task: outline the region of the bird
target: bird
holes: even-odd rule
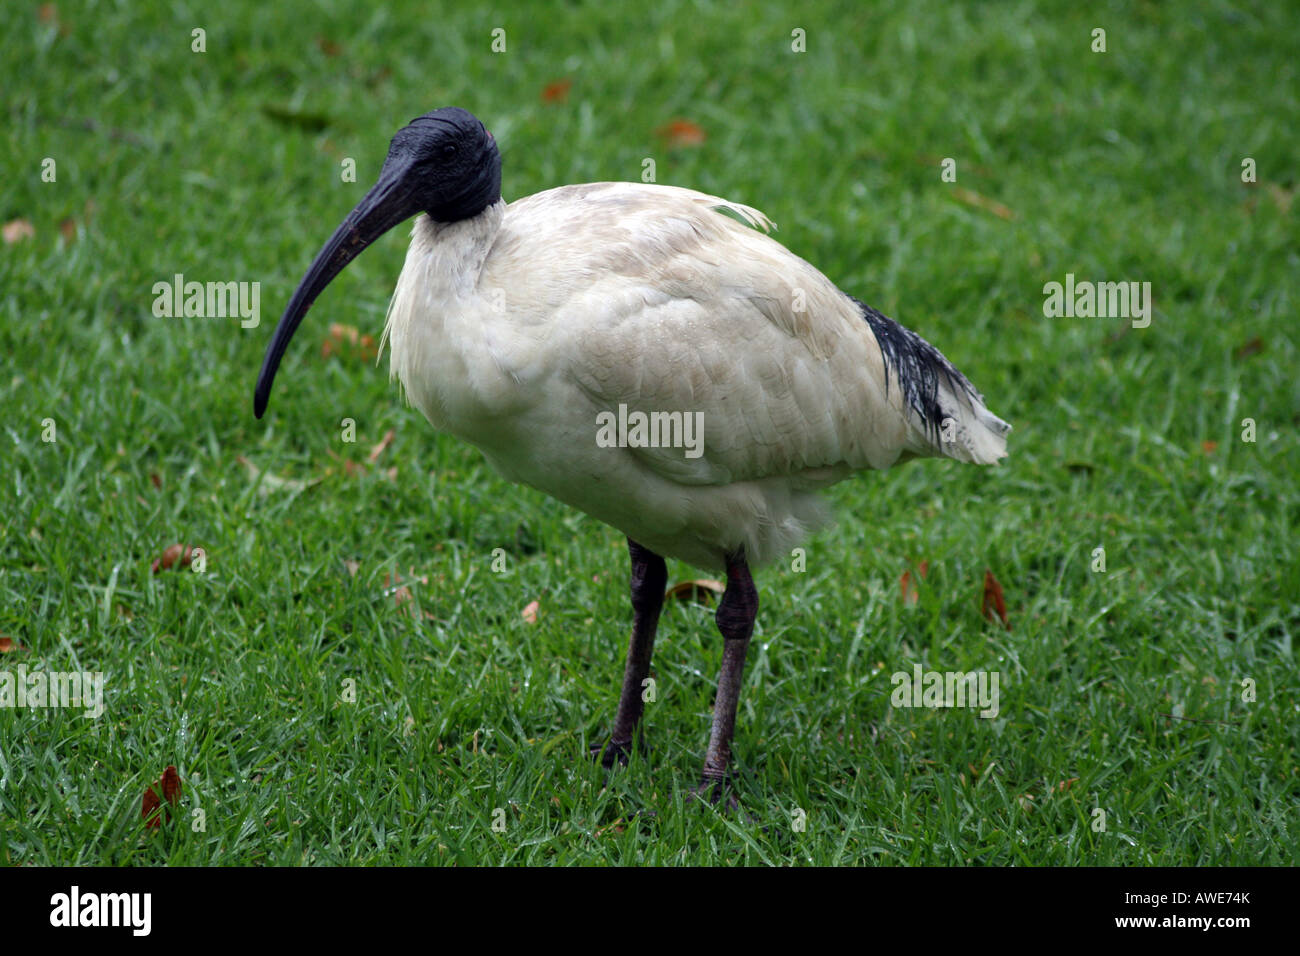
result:
[[[820,492],[858,472],[884,469],[913,458],[938,457],[987,466],[1006,456],[1008,424],[986,409],[982,395],[932,344],[853,296],[768,235],[774,224],[756,208],[686,188],[653,183],[601,182],[560,186],[508,203],[501,196],[502,153],[480,119],[458,107],[442,107],[417,117],[395,133],[376,182],[327,240],[297,285],[268,343],[254,393],[254,415],[263,418],[278,367],[296,330],[318,296],[348,263],[386,232],[415,216],[409,248],[387,312],[380,348],[390,351],[390,375],[434,428],[475,446],[505,479],[528,485],[607,524],[626,537],[630,563],[631,635],[612,733],[589,748],[607,769],[632,755],[667,581],[667,557],[726,574],[714,618],[724,645],[701,781],[688,798],[735,807],[732,749],[744,665],[760,602],[751,569],[787,555],[831,517]]]

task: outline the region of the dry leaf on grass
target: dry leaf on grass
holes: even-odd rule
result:
[[[408,577],[404,580],[398,571],[384,576],[384,586],[383,595],[392,597],[396,606],[405,614],[412,614],[414,610],[412,587],[418,584],[428,586],[429,580],[428,576],[416,575],[413,569],[408,568]],[[427,619],[434,619],[434,615],[428,611],[423,611],[423,617]]]
[[[26,239],[34,237],[35,233],[33,225],[25,219],[16,219],[5,223],[0,231],[6,244],[13,244]]]
[[[910,569],[903,572],[899,582],[902,600],[906,604],[917,604],[919,596],[911,570]],[[919,579],[924,580],[928,573],[928,560],[922,560],[916,568]]]
[[[721,582],[711,579],[698,579],[679,582],[665,591],[665,599],[696,603],[705,606],[711,606],[716,603],[725,592],[725,587]]]
[[[162,555],[153,561],[151,567],[152,573],[157,574],[161,571],[170,569],[177,566],[182,567],[190,567],[192,559],[192,546],[181,544],[173,544],[165,549]]]
[[[384,575],[384,594],[393,596],[396,604],[401,605],[413,599],[409,587],[402,583],[403,579],[399,572]],[[427,576],[418,576],[414,574],[413,570],[408,568],[408,580],[412,583],[419,583],[427,586],[429,582]]]
[[[360,333],[356,327],[338,323],[331,323],[327,337],[322,344],[321,355],[323,359],[328,359],[332,354],[368,361],[376,359],[377,351],[373,336]]]
[[[981,609],[983,616],[992,621],[994,612],[1007,630],[1011,629],[1008,620],[1003,589],[990,570],[986,570],[984,581]]]
[[[1005,220],[1011,220],[1016,218],[1015,212],[1007,206],[995,200],[991,199],[971,190],[960,187],[953,187],[952,191],[953,197],[965,204],[991,213]]]
[[[161,827],[163,814],[158,812],[161,807],[167,819],[171,819],[171,808],[179,805],[182,789],[181,781],[175,766],[169,764],[159,780],[147,788],[143,796],[141,816],[146,822],[146,828],[155,829]],[[165,799],[167,806],[162,803]]]
[[[391,444],[395,437],[395,430],[389,429],[375,446],[373,446],[368,456],[368,460],[371,464],[375,463],[380,456]]]
[[[541,95],[541,100],[546,103],[562,103],[566,101],[573,82],[567,77],[547,84],[543,89]]]
[[[695,123],[685,119],[675,119],[659,128],[656,132],[669,148],[701,145],[706,140],[706,135],[703,129]]]
[[[1234,356],[1238,361],[1249,357],[1264,351],[1264,343],[1261,337],[1256,336],[1234,350]]]
[[[295,492],[300,492],[321,482],[323,478],[318,477],[306,481],[281,478],[269,472],[264,472],[244,456],[240,455],[236,459],[238,463],[244,466],[253,482],[259,482],[258,487],[259,494],[265,495],[280,490]]]
[[[536,623],[540,605],[538,601],[534,600],[524,607],[521,612],[521,616],[527,623],[532,624]]]

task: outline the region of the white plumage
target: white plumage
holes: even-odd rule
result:
[[[741,677],[759,601],[748,566],[787,555],[827,514],[817,492],[855,473],[926,455],[988,465],[1005,455],[1008,425],[987,410],[978,392],[938,351],[914,334],[840,290],[820,272],[765,235],[769,220],[754,208],[686,189],[624,182],[564,186],[507,205],[500,198],[500,156],[492,136],[471,113],[449,107],[419,117],[395,135],[379,180],[321,249],[291,299],[267,350],[255,393],[254,412],[263,415],[279,360],[314,299],[357,254],[390,228],[421,211],[388,314],[384,339],[408,398],[435,427],[476,445],[506,478],[524,482],[617,528],[628,536],[634,623],[612,738],[591,749],[608,766],[631,753],[666,583],[665,555],[726,572],[727,586],[715,616],[725,644],[701,791],[715,801],[725,792]],[[676,426],[656,441],[623,425],[637,418]],[[619,441],[608,440],[613,417],[619,420]]]
[[[903,458],[940,455],[986,465],[1005,455],[1006,424],[986,410],[978,396],[944,382],[939,401],[953,419],[950,442],[906,406],[896,371],[888,372],[880,345],[858,306],[816,269],[765,235],[714,210],[728,209],[755,227],[771,227],[766,215],[747,206],[682,188],[628,183],[563,186],[511,203],[497,202],[475,217],[447,225],[419,217],[385,325],[393,375],[433,426],[475,444],[505,477],[532,486],[609,524],[653,551],[716,570],[740,547],[754,565],[785,555],[826,518],[817,491],[859,470],[887,468]],[[597,416],[622,405],[630,411],[703,413],[703,455],[691,459],[679,448],[598,448]]]

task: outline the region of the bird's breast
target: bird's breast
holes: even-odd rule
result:
[[[503,300],[481,284],[483,265],[501,223],[504,203],[498,203],[477,217],[452,224],[435,223],[425,215],[416,220],[407,257],[389,307],[384,336],[391,353],[390,375],[400,381],[409,400],[437,428],[480,445],[491,433],[495,423],[519,411],[528,347],[526,336],[509,322]]]

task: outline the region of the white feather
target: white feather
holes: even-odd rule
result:
[[[757,209],[686,189],[629,183],[601,183],[557,188],[507,205],[500,201],[475,218],[447,225],[419,217],[383,333],[392,346],[391,368],[412,402],[435,427],[476,445],[505,477],[533,486],[611,525],[659,554],[715,569],[740,546],[752,564],[788,554],[827,514],[815,492],[860,470],[885,468],[915,456],[943,456],[984,464],[1005,456],[1008,426],[985,408],[978,395],[940,377],[938,403],[953,421],[943,437],[906,405],[903,390],[858,306],[817,270],[770,238],[712,210],[725,209],[765,231],[773,224]],[[700,457],[687,457],[682,448],[598,448],[597,416],[622,405],[631,411],[703,413],[704,439]]]

